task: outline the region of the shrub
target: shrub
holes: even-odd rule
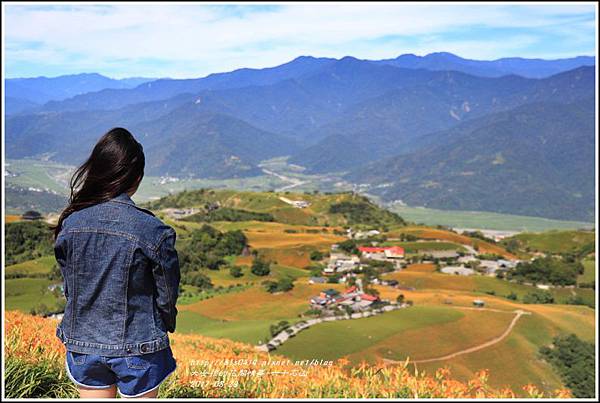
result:
[[[241,267],[239,266],[233,266],[231,267],[230,268],[230,275],[235,278],[238,278],[243,276],[244,275]]]
[[[537,290],[526,294],[523,298],[523,303],[528,304],[550,304],[554,303],[554,299],[553,295],[549,292],[544,290]]]
[[[315,250],[310,253],[310,260],[317,261],[319,261],[323,259],[324,255],[321,251]]]
[[[270,274],[270,262],[263,260],[261,257],[257,256],[253,261],[251,268],[251,272],[256,275],[259,276],[266,276]]]

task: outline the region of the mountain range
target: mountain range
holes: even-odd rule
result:
[[[109,86],[91,91],[76,84],[57,92],[62,94],[43,104],[12,90],[10,98],[7,83],[6,156],[12,158],[47,156],[61,162],[80,164],[99,136],[112,126],[126,126],[140,139],[147,153],[147,173],[220,179],[260,175],[259,161],[273,157],[290,155],[289,162],[305,167],[307,172],[344,174],[347,180],[370,185],[370,191],[389,201],[398,199],[409,204],[441,208],[482,210],[591,221],[594,215],[594,135],[595,58],[589,57],[555,60],[510,58],[491,61],[468,60],[445,52],[425,56],[405,55],[389,60],[360,60],[349,56],[339,59],[302,56],[280,66],[263,69],[242,69],[195,79],[163,79],[146,81],[130,88]],[[60,99],[69,91],[78,95]]]

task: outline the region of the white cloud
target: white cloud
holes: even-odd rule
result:
[[[262,67],[279,64],[302,54],[337,57],[350,54],[360,58],[385,58],[408,52],[420,54],[442,50],[454,52],[466,57],[494,58],[512,55],[538,40],[534,34],[515,34],[504,40],[491,44],[479,38],[450,38],[446,40],[424,41],[420,38],[468,27],[483,29],[509,29],[552,30],[580,42],[589,41],[589,22],[577,20],[581,14],[596,12],[592,5],[546,5],[538,6],[411,4],[378,3],[374,4],[294,4],[266,10],[240,14],[219,6],[177,5],[147,3],[143,5],[114,5],[98,7],[82,4],[66,7],[25,6],[5,4],[5,26],[6,60],[12,69],[20,63],[37,63],[58,66],[64,65],[76,70],[111,71],[113,76],[147,75],[180,77],[205,75],[211,72],[224,71],[239,67]],[[394,48],[393,42],[378,41],[379,37],[399,36],[411,38],[402,49]],[[565,49],[555,49],[556,54],[565,54]],[[8,74],[19,75],[14,70]]]

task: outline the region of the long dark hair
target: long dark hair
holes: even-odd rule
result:
[[[70,181],[70,196],[68,205],[61,214],[56,226],[52,228],[55,240],[60,232],[63,221],[72,213],[90,206],[107,201],[123,193],[133,189],[142,179],[144,174],[145,158],[142,145],[137,141],[129,131],[123,128],[118,127],[110,130],[100,138],[89,157],[74,173]]]

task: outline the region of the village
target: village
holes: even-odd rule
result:
[[[313,276],[307,281],[311,284],[321,284],[334,283],[347,284],[349,288],[342,293],[331,288],[324,288],[319,295],[311,297],[309,302],[311,309],[320,311],[322,316],[333,315],[336,310],[343,309],[352,312],[364,312],[374,305],[389,304],[389,301],[381,301],[377,295],[372,295],[363,291],[363,280],[357,276],[364,273],[366,268],[374,265],[378,268],[373,275],[366,278],[369,284],[388,286],[403,290],[413,291],[414,287],[407,287],[392,279],[381,279],[379,275],[390,271],[401,271],[412,263],[426,263],[435,264],[439,272],[444,274],[466,276],[478,275],[494,277],[503,277],[503,273],[517,266],[520,260],[509,260],[495,255],[483,255],[469,245],[461,245],[464,250],[423,250],[408,256],[402,246],[379,246],[377,241],[373,241],[370,246],[358,246],[355,254],[342,250],[338,244],[332,244],[327,263],[323,268],[320,276]],[[374,229],[355,232],[351,229],[347,229],[347,239],[362,241],[375,238],[380,235],[380,231]],[[482,305],[481,301],[474,302],[475,307]],[[417,240],[414,242],[432,242],[429,240]]]

